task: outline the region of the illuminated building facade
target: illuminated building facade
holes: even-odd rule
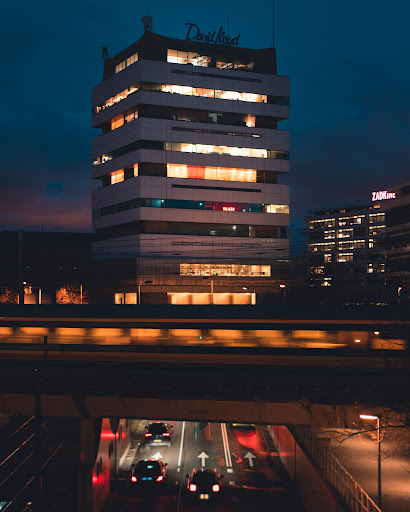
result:
[[[382,206],[385,212],[386,218],[386,228],[385,232],[386,236],[386,256],[389,273],[397,278],[397,285],[403,287],[407,287],[407,294],[410,283],[410,180],[389,189],[389,193],[395,195],[390,200],[383,202]]]
[[[381,207],[381,201],[367,204],[325,207],[319,209],[311,210],[311,216],[307,219],[308,225],[308,250],[309,270],[312,283],[316,285],[325,286],[345,285],[349,279],[356,284],[368,284],[370,275],[373,279],[376,275],[384,280],[384,273],[386,269],[384,249],[386,222],[385,213]]]
[[[280,175],[289,171],[289,134],[277,125],[289,115],[289,79],[277,74],[274,48],[258,50],[186,40],[170,39],[146,31],[138,41],[114,57],[105,60],[103,81],[92,90],[93,127],[100,130],[100,135],[94,139],[92,151],[93,165],[92,175],[99,185],[93,192],[93,225],[97,238],[93,245],[94,261],[112,262],[111,269],[130,267],[129,278],[111,290],[115,303],[134,303],[140,301],[159,303],[232,303],[255,302],[257,294],[279,293],[280,262],[289,260],[289,186],[277,183]]]

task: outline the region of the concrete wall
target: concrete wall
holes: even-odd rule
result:
[[[290,477],[293,481],[299,493],[307,512],[335,512],[342,511],[336,500],[308,458],[296,442],[293,436],[286,426],[280,425],[271,425],[269,428],[273,437],[281,459]]]
[[[103,418],[102,423],[99,447],[92,474],[92,511],[97,512],[101,510],[110,491],[110,486],[113,479],[115,479],[120,460],[129,446],[130,440],[130,430],[129,425],[130,421],[124,419],[111,421],[107,418]]]

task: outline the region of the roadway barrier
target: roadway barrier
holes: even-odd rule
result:
[[[341,512],[344,510],[341,503],[336,498],[317,471],[309,458],[304,452],[289,429],[285,426],[281,425],[270,425],[269,429],[276,446],[278,454],[302,501],[304,507],[307,512]]]
[[[302,425],[291,426],[291,430],[302,444],[304,449],[319,470],[322,476],[332,487],[342,499],[349,509],[355,512],[381,512],[381,510],[355,480],[351,475],[311,432],[310,427]]]

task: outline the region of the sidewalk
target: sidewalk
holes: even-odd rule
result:
[[[378,458],[377,433],[358,433],[346,439],[346,434],[354,434],[360,431],[340,429],[315,429],[311,431],[319,438],[323,438],[323,443],[374,501],[377,505],[378,481]],[[383,439],[381,445],[381,493],[382,497],[381,506],[382,512],[410,512],[410,450],[409,435],[405,435],[399,445],[388,438]]]

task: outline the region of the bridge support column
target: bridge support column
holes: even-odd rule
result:
[[[78,480],[78,512],[91,512],[93,509],[93,485],[92,478],[95,459],[95,444],[94,440],[95,434],[95,420],[91,419],[81,419],[80,448],[80,462]]]

